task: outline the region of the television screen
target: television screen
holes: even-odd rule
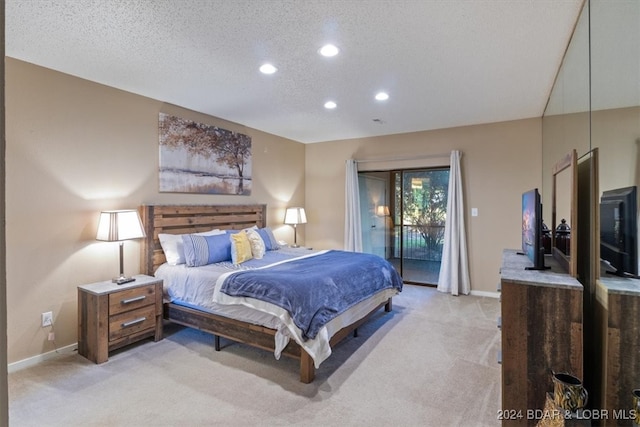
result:
[[[536,195],[534,189],[523,194],[522,199],[522,252],[529,257],[532,262],[534,262],[535,252],[536,228],[537,219],[536,218]]]
[[[544,258],[544,248],[542,242],[542,206],[537,188],[526,192],[522,196],[522,253],[528,257],[534,266],[527,269],[545,269]]]
[[[622,276],[629,276],[634,277],[638,276],[637,203],[637,192],[636,185],[603,192],[600,205],[600,247],[601,257],[613,270],[607,272]]]

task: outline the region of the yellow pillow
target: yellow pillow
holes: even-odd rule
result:
[[[245,230],[237,233],[230,235],[231,241],[231,248],[232,262],[235,264],[239,264],[248,260],[252,259],[251,246]]]

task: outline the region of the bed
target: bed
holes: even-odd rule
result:
[[[315,251],[281,248],[265,255],[263,260],[252,260],[242,264],[216,263],[193,267],[182,265],[169,265],[159,236],[203,234],[215,230],[241,231],[251,229],[266,230],[266,205],[144,205],[139,208],[146,234],[141,245],[141,269],[144,274],[162,277],[165,282],[165,298],[163,315],[166,320],[213,334],[215,349],[220,351],[220,337],[274,352],[277,358],[282,355],[300,360],[300,382],[309,383],[314,380],[316,368],[331,354],[331,348],[351,334],[357,334],[357,328],[368,320],[382,308],[387,312],[392,311],[392,297],[401,291],[402,283],[374,290],[354,302],[350,307],[315,329],[313,335],[305,335],[308,331],[286,313],[267,302],[265,307],[252,304],[258,300],[238,295],[229,295],[219,290],[233,278],[245,275],[250,277],[267,270],[274,274],[277,269],[292,269],[313,264],[331,256],[362,256],[366,254],[338,253],[343,251]],[[188,287],[179,281],[186,281],[191,285],[197,278],[198,288],[203,288],[207,299],[191,299],[179,290]],[[241,274],[237,270],[239,265],[249,265],[253,266],[240,268]],[[173,250],[168,256],[172,264]],[[217,300],[209,305],[212,296]],[[190,275],[188,279],[181,279],[186,274]],[[200,283],[211,282],[207,287]],[[281,260],[272,264],[273,259]],[[224,274],[225,267],[230,270]],[[385,277],[389,275],[385,268]]]

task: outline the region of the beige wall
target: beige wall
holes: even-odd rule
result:
[[[591,115],[591,142],[593,147],[599,149],[599,187],[600,193],[607,190],[635,185],[640,187],[640,107],[625,108],[595,111]]]
[[[114,277],[118,268],[117,244],[94,241],[98,212],[104,209],[129,208],[146,203],[267,203],[268,219],[278,238],[293,241],[292,227],[281,225],[285,206],[302,205],[307,209],[308,223],[298,228],[298,242],[321,249],[343,247],[344,207],[344,167],[346,158],[366,159],[446,154],[442,158],[414,161],[410,166],[448,164],[448,153],[453,149],[461,149],[466,211],[478,207],[479,217],[467,217],[472,291],[496,292],[501,250],[520,246],[520,196],[523,191],[541,185],[541,119],[534,119],[391,136],[305,145],[198,113],[15,60],[6,57],[6,97],[7,142],[6,189],[8,362],[15,362],[53,350],[47,339],[48,328],[40,328],[40,313],[50,310],[54,313],[56,344],[61,347],[77,342],[77,285]],[[251,196],[223,196],[159,193],[157,181],[158,151],[158,112],[168,113],[251,135],[253,144],[253,191]],[[135,242],[125,243],[125,274],[137,273],[139,265],[139,245]],[[384,167],[385,163],[367,165],[371,168]]]
[[[542,175],[543,185],[542,189],[543,215],[546,224],[549,228],[553,228],[552,219],[553,168],[559,162],[570,152],[575,149],[579,158],[588,153],[590,149],[590,139],[589,112],[567,114],[547,115],[542,119],[543,127]],[[569,192],[568,187],[569,181],[564,179],[565,196],[559,196],[562,191],[558,182],[557,208],[557,224],[563,217],[569,220],[570,216],[570,203],[567,199]]]
[[[495,292],[499,281],[499,271],[502,248],[519,248],[521,244],[521,196],[524,191],[541,186],[541,119],[532,119],[389,136],[328,142],[308,145],[306,152],[306,206],[308,222],[304,227],[306,234],[306,245],[321,249],[343,247],[345,161],[349,159],[403,158],[447,154],[444,158],[430,158],[408,162],[394,162],[393,166],[435,166],[449,163],[448,154],[454,148],[463,152],[461,169],[464,185],[467,231],[472,291]],[[477,208],[479,215],[475,218],[470,216],[471,207]],[[375,163],[381,169],[389,162]],[[363,163],[368,169],[372,163]]]
[[[95,231],[99,212],[104,209],[135,208],[141,204],[164,203],[219,204],[267,203],[267,219],[279,238],[293,241],[292,227],[281,225],[285,207],[294,204],[304,205],[304,145],[239,125],[15,60],[6,57],[6,198],[8,357],[10,363],[53,350],[53,344],[47,341],[48,328],[40,328],[40,314],[46,311],[53,311],[57,346],[61,347],[77,342],[77,285],[111,278],[118,273],[118,244],[95,241]],[[253,190],[251,196],[229,196],[159,193],[157,179],[158,155],[158,112],[164,112],[250,135],[252,139],[253,167]],[[139,271],[139,243],[132,241],[125,244],[125,274],[133,274]]]
[[[543,121],[543,190],[544,218],[550,221],[546,223],[551,228],[552,184],[553,186],[552,174],[553,166],[572,150],[576,149],[579,159],[592,149],[598,148],[599,191],[598,202],[603,191],[634,185],[640,185],[640,107],[629,107],[588,112],[544,116]],[[570,217],[562,212],[562,204],[567,204],[567,198],[560,195],[562,184],[557,184],[557,222],[563,217]]]

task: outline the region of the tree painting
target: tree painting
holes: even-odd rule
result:
[[[247,195],[251,195],[251,138],[246,135],[160,113],[159,118],[159,144],[160,148],[159,183],[161,192],[174,192]]]

